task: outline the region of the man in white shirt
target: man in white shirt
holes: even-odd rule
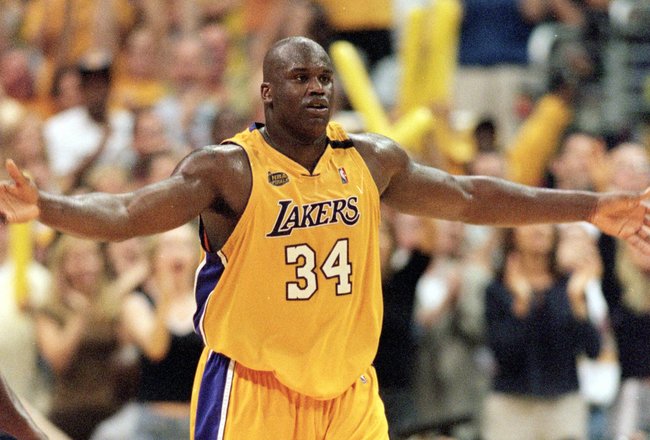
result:
[[[84,99],[84,104],[63,111],[47,119],[44,125],[44,139],[52,170],[57,179],[63,180],[64,188],[72,186],[95,164],[112,164],[120,166],[130,166],[135,155],[131,150],[133,118],[130,112],[122,109],[108,109],[108,99],[111,88],[111,74],[112,60],[106,53],[94,51],[87,54],[79,60],[78,67],[81,77],[81,86]]]

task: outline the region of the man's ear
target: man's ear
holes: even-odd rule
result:
[[[268,82],[263,82],[260,89],[261,91],[261,95],[263,103],[268,104],[272,102],[272,99],[271,88]]]

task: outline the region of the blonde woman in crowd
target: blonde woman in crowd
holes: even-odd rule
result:
[[[50,300],[36,312],[36,333],[40,351],[53,375],[52,401],[49,416],[52,422],[76,440],[88,439],[94,427],[114,412],[119,406],[119,385],[117,381],[119,369],[119,355],[122,345],[118,336],[119,304],[107,287],[106,265],[99,243],[63,234],[54,245],[50,257],[53,285]]]
[[[194,275],[199,257],[199,249],[196,244],[196,231],[189,224],[154,237],[149,259],[151,271],[141,278],[140,289],[127,294],[122,304],[122,321],[129,340],[138,348],[140,355],[140,377],[136,401],[126,405],[119,413],[102,424],[93,436],[93,440],[147,439],[174,440],[186,437],[189,431],[190,399],[195,368],[203,347],[203,341],[194,331],[192,316],[195,310],[194,289]],[[142,266],[138,262],[133,266]]]

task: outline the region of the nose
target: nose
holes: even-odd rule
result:
[[[315,78],[310,79],[308,86],[308,91],[309,93],[318,94],[324,94],[324,86],[323,84],[318,77],[313,77]]]

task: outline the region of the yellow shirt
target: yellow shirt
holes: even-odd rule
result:
[[[98,11],[98,2],[91,0],[33,0],[27,3],[21,32],[24,39],[30,44],[39,46],[44,52],[45,60],[38,74],[38,89],[40,94],[47,96],[51,87],[52,78],[58,65],[75,64],[84,53],[96,47],[98,42],[105,43],[111,43],[107,39],[114,37],[106,34],[112,26],[107,26],[106,30],[98,30],[98,16],[108,21],[110,16],[114,16],[115,24],[121,35],[134,25],[136,17],[134,8],[129,0],[113,0],[108,3],[113,10],[106,10]]]
[[[116,78],[111,94],[111,107],[131,109],[140,109],[154,106],[158,101],[167,95],[168,89],[163,80],[153,79],[141,79],[130,77],[125,74]]]
[[[393,9],[391,0],[367,0],[361,1],[355,0],[351,1],[331,0],[318,0],[326,12],[328,17],[335,29],[342,31],[349,31],[372,30],[390,29],[393,25]]]
[[[215,253],[208,251],[197,275],[197,311],[195,323],[207,346],[252,369],[273,372],[280,382],[297,392],[317,398],[332,398],[343,393],[370,365],[376,353],[382,320],[382,303],[378,245],[378,228],[380,217],[379,193],[367,166],[340,126],[332,122],[328,127],[329,145],[312,173],[268,145],[255,125],[227,141],[240,145],[247,153],[252,171],[252,189],[247,206],[235,229],[221,250]]]
[[[52,43],[54,47],[48,45],[46,55],[50,58],[55,58],[59,49],[65,53],[62,62],[76,62],[81,55],[93,47],[93,34],[96,30],[97,11],[98,5],[94,0],[35,0],[28,2],[22,32],[25,39],[31,43],[35,43],[44,38]],[[135,20],[135,10],[128,0],[114,0],[109,3],[113,11],[103,11],[104,14],[114,14],[117,25],[122,31],[131,27]],[[67,46],[62,48],[58,46],[65,31],[69,34],[69,40]],[[69,10],[70,16],[66,17],[66,2],[70,2]]]

